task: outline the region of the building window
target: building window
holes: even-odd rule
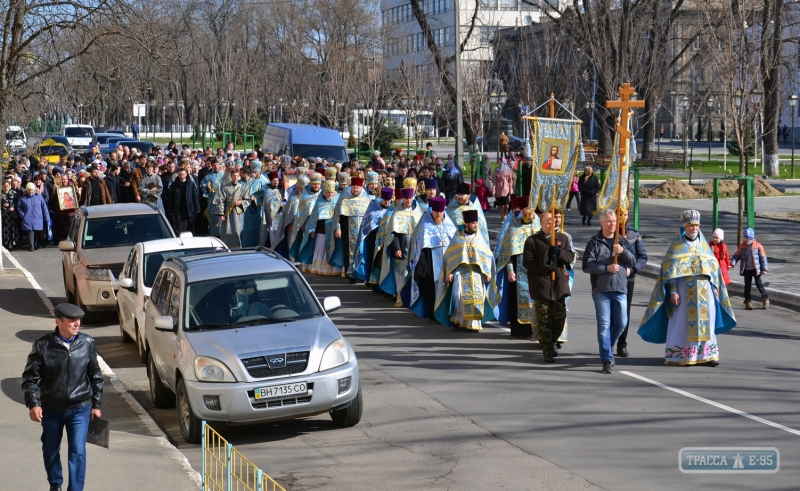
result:
[[[517,10],[518,4],[517,0],[499,0],[499,6],[500,10]]]
[[[487,46],[491,45],[495,37],[497,31],[497,27],[493,26],[480,26],[479,31],[479,44],[482,46]]]

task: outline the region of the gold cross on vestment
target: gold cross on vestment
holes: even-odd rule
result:
[[[645,108],[645,101],[637,101],[631,100],[631,96],[635,93],[634,89],[629,83],[625,83],[619,90],[621,100],[605,102],[608,109],[614,108],[618,108],[622,109],[619,123],[616,128],[617,132],[620,134],[619,151],[620,157],[624,157],[627,152],[627,144],[632,135],[628,128],[629,113],[629,109],[634,108]]]

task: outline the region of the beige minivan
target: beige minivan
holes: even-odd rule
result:
[[[138,242],[176,237],[166,218],[155,206],[142,203],[131,203],[81,207],[76,214],[67,239],[59,243],[59,249],[62,253],[62,266],[65,292],[67,301],[81,307],[86,313],[85,322],[91,322],[92,313],[105,310],[114,311],[116,307],[116,292],[119,288],[118,278],[132,246]]]

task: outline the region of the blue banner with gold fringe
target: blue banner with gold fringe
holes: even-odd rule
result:
[[[575,173],[581,152],[581,120],[572,120],[532,117],[534,139],[532,143],[533,171],[531,191],[529,201],[531,208],[549,209],[554,206],[563,207],[568,199],[572,177]]]

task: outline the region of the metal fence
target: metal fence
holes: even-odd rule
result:
[[[204,421],[202,425],[202,491],[286,491],[284,488],[245,457],[216,431]]]

